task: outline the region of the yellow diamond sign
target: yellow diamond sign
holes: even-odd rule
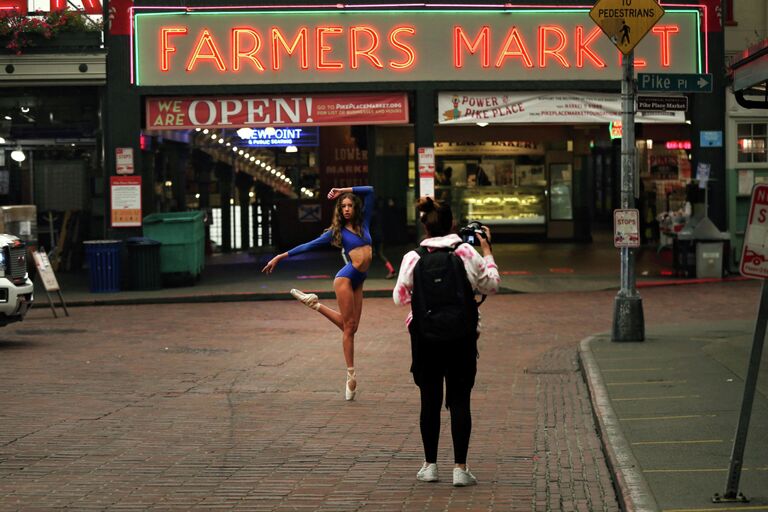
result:
[[[663,15],[665,11],[655,0],[598,0],[590,12],[590,16],[621,52],[625,55],[629,54]]]

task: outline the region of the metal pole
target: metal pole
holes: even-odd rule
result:
[[[635,270],[635,254],[629,247],[622,247],[620,251],[620,280],[621,288],[615,298],[612,335],[612,341],[644,341],[644,323],[642,301],[636,289]],[[623,73],[621,86],[622,106],[621,172],[621,209],[633,208],[634,203],[635,161],[635,145],[634,116],[635,106],[634,75],[634,51],[630,51],[623,59]]]
[[[734,501],[745,502],[749,500],[738,491],[744,453],[759,371],[763,346],[766,334],[766,325],[768,321],[768,283],[763,279],[761,296],[750,358],[739,420],[737,426],[726,485],[726,490],[723,496],[715,494],[713,498],[713,502]]]

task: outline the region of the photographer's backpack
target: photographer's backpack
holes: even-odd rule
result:
[[[421,256],[414,269],[412,299],[411,303],[414,327],[420,338],[429,343],[443,343],[463,340],[468,338],[473,339],[476,334],[478,319],[478,307],[462,261],[454,252],[455,247],[447,249],[437,249],[430,252],[425,247],[420,247],[415,251]]]

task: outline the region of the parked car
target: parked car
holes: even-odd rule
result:
[[[26,244],[16,236],[5,234],[0,234],[0,326],[4,326],[10,323],[23,320],[33,303],[34,298],[33,289],[33,284],[29,277],[27,270],[27,251]]]

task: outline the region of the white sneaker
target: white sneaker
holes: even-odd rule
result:
[[[346,382],[345,387],[345,398],[348,402],[354,400],[356,393],[357,389],[356,374],[354,368],[347,370]],[[350,382],[354,382],[355,385],[353,390],[350,387]]]
[[[418,471],[417,476],[417,480],[427,482],[435,482],[439,481],[437,465],[436,463],[430,463],[424,462],[422,468]]]
[[[477,480],[475,476],[470,472],[469,467],[465,470],[460,469],[462,468],[455,467],[453,470],[453,486],[459,487],[468,486],[472,486],[477,484]]]
[[[317,294],[308,294],[301,291],[297,289],[291,289],[290,293],[293,297],[312,309],[318,310],[320,305],[319,302]]]

